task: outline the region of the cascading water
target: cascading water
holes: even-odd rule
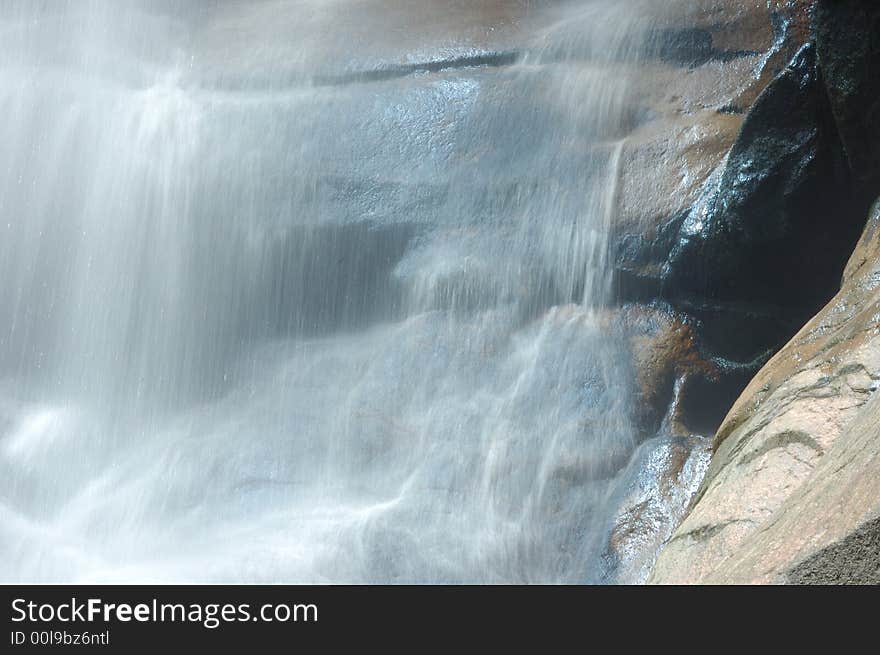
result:
[[[650,24],[649,2],[398,2],[355,0],[188,3],[105,1],[70,3],[6,2],[0,10],[0,148],[0,579],[7,581],[574,582],[605,579],[601,561],[620,473],[638,445],[631,366],[621,340],[602,326],[610,282],[607,248],[622,141],[634,118],[626,73]],[[529,42],[524,56],[507,55],[516,40]]]

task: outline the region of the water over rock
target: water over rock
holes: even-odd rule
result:
[[[658,430],[677,435],[701,434],[701,426],[695,428],[691,422],[697,414],[689,407],[692,379],[698,377],[716,382],[717,370],[711,362],[702,359],[698,349],[692,322],[685,316],[661,305],[626,305],[616,312],[612,322],[613,329],[623,335],[628,342],[639,391],[638,403],[640,420],[647,434],[655,434]]]
[[[611,534],[603,559],[612,575],[607,578],[621,584],[639,584],[645,582],[654,566],[657,555],[685,514],[709,464],[711,454],[709,440],[696,436],[689,437],[662,435],[645,442],[635,454],[624,474],[627,483],[621,487],[622,498],[616,501],[620,508],[613,519]]]
[[[7,579],[414,582],[640,582],[687,509],[706,467],[711,434],[749,378],[830,295],[860,230],[876,161],[870,143],[874,82],[859,62],[876,54],[871,16],[851,2],[842,14],[821,3],[815,44],[811,1],[599,2],[357,2],[145,3],[129,0],[76,7],[21,6],[1,16],[12,64],[0,71],[1,138],[15,164],[0,173],[6,233],[0,245],[0,468],[6,495],[0,541]],[[785,348],[724,423],[687,539],[744,539],[759,499],[729,471],[734,460],[753,473],[779,455],[784,468],[755,485],[775,504],[859,414],[875,383],[873,354],[853,345],[870,330],[876,241],[865,236],[834,309],[818,318],[801,345]],[[871,517],[853,516],[834,543],[813,543],[779,569],[792,580],[841,578],[828,568],[828,547],[856,559],[873,537]],[[700,565],[678,564],[681,529],[656,569],[698,578]],[[779,404],[792,405],[791,424],[775,428]],[[849,38],[862,59],[841,56]],[[696,545],[680,557],[704,561]],[[721,499],[708,516],[705,498]]]
[[[0,577],[19,581],[112,580],[411,582],[580,582],[598,575],[613,525],[615,490],[631,478],[634,454],[649,432],[641,416],[630,342],[610,328],[608,306],[614,304],[609,244],[620,196],[625,140],[652,115],[639,91],[646,59],[669,79],[692,64],[651,46],[669,6],[654,2],[325,2],[321,0],[200,4],[98,0],[65,6],[3,3],[0,18],[10,57],[0,71],[1,140],[14,165],[0,170],[5,232],[0,248],[0,410],[0,463],[5,497]]]

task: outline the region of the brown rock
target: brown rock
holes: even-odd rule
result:
[[[637,383],[640,393],[641,422],[656,429],[662,418],[666,419],[666,432],[684,436],[692,433],[687,426],[687,417],[681,416],[678,394],[685,378],[697,374],[713,377],[716,373],[712,364],[704,360],[697,349],[692,325],[682,316],[670,310],[652,306],[629,305],[622,308],[616,319],[616,328],[624,334],[629,341]]]

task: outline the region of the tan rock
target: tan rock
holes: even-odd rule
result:
[[[791,495],[759,530],[750,535],[724,564],[706,578],[708,583],[763,583],[880,584],[880,394],[874,394],[871,399],[858,413],[857,418],[847,426],[804,483]]]
[[[748,109],[760,93],[802,45],[810,39],[812,18],[816,0],[772,0],[768,2],[732,0],[701,0],[689,2],[673,4],[666,15],[671,24],[705,31],[710,34],[714,51],[732,56],[753,53],[754,57],[734,58],[728,61],[709,63],[728,70],[739,68],[744,63],[750,67],[750,74],[742,79],[745,84],[729,105],[742,110]]]

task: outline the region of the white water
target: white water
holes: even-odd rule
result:
[[[607,249],[621,145],[634,109],[625,68],[649,19],[643,2],[588,2],[541,8],[517,2],[416,3],[346,0],[255,2],[3,2],[0,13],[0,577],[3,581],[576,582],[600,579],[616,485],[639,439],[631,415],[634,382],[620,337],[602,328],[602,307],[610,297]],[[356,71],[508,48],[509,42],[529,46],[520,63],[357,79]]]

